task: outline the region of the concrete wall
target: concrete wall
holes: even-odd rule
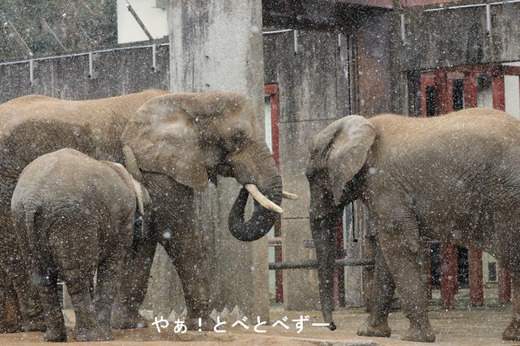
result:
[[[405,10],[406,45],[394,52],[401,58],[403,70],[413,70],[455,66],[514,61],[520,60],[520,26],[518,26],[518,19],[520,15],[520,3],[497,5],[490,6],[491,31],[488,36],[486,21],[486,7],[467,8],[430,12],[424,12],[421,8]]]
[[[264,36],[265,84],[278,84],[280,105],[279,125],[280,141],[280,157],[282,176],[285,190],[298,194],[300,198],[295,201],[285,201],[282,221],[283,261],[304,261],[315,258],[315,249],[304,247],[304,240],[312,240],[308,217],[309,203],[308,184],[304,174],[309,141],[314,134],[341,116],[349,114],[348,69],[347,58],[348,54],[345,35],[339,38],[338,34],[299,30]],[[283,270],[284,304],[286,309],[293,310],[319,309],[317,285],[317,272],[313,270]],[[298,50],[295,51],[295,36]]]
[[[358,62],[359,114],[368,117],[387,112],[393,112],[392,104],[394,89],[393,85],[391,49],[392,35],[392,14],[386,14],[373,18],[362,25],[357,32],[358,54],[357,58]]]
[[[144,90],[149,88],[168,89],[169,85],[169,61],[168,46],[160,46],[156,48],[156,70],[152,71],[153,58],[151,45],[129,47],[121,47],[111,50],[92,52],[92,74],[90,78],[89,59],[89,53],[38,59],[31,62],[27,60],[18,62],[0,63],[0,74],[2,81],[0,85],[0,102],[4,102],[13,98],[29,94],[36,93],[59,98],[74,100],[100,98],[120,95]],[[31,84],[31,73],[33,77]]]

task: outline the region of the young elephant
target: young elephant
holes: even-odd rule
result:
[[[76,340],[81,341],[97,341],[113,339],[110,322],[112,304],[118,289],[121,270],[126,256],[130,256],[133,241],[144,236],[148,229],[150,199],[147,193],[120,164],[106,161],[97,161],[73,149],[63,149],[38,157],[23,170],[13,194],[11,208],[14,225],[22,253],[38,289],[44,310],[47,330],[43,338],[47,341],[66,341],[67,337],[57,289],[58,277],[65,282],[76,314]],[[93,300],[91,294],[91,284],[97,269],[97,282]]]

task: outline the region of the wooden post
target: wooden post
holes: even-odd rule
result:
[[[335,282],[334,286],[335,304],[340,307],[345,307],[345,267],[336,266],[334,269],[334,278]],[[344,243],[343,228],[343,223],[341,220],[338,225],[337,235],[335,240],[336,248],[336,259],[344,259],[344,248],[343,241]]]
[[[498,271],[498,295],[499,303],[502,304],[506,304],[510,302],[511,300],[511,279],[509,273],[506,272],[503,268],[499,266]]]
[[[427,299],[432,299],[432,284],[431,263],[431,243],[427,241],[424,252],[425,254],[425,273],[426,277],[425,284],[426,282]]]
[[[484,302],[483,281],[482,254],[480,250],[468,249],[469,275],[470,297],[472,307],[473,306],[482,306]]]
[[[457,266],[455,250],[454,246],[446,243],[440,243],[441,267],[441,303],[444,308],[453,308],[454,304],[455,286],[457,282]]]

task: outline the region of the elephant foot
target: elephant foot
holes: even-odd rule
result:
[[[133,312],[126,313],[117,313],[112,319],[111,327],[115,329],[129,329],[144,328],[149,327],[144,317],[139,314],[137,310]]]
[[[75,337],[76,341],[80,342],[93,341],[108,341],[115,340],[111,330],[107,330],[97,327],[97,328],[85,330],[86,329],[76,331],[76,335]]]
[[[63,328],[55,329],[49,329],[45,332],[44,336],[44,340],[46,341],[53,342],[66,342],[67,340],[67,336],[66,331],[64,325]]]
[[[434,342],[435,340],[435,335],[431,327],[419,329],[410,327],[403,337],[401,339],[406,341],[423,342]]]
[[[0,324],[0,334],[9,333],[17,333],[25,331],[21,323],[17,324],[12,324],[8,323],[2,324],[4,323]]]
[[[410,319],[410,326],[408,330],[401,339],[406,341],[423,342],[435,342],[435,335],[432,328],[426,315],[415,316],[410,314],[406,316]]]
[[[1,291],[0,292],[0,334],[7,333],[17,333],[23,331],[23,327],[21,313],[18,306],[17,302],[12,300],[7,299],[2,295],[6,293]],[[0,283],[0,291],[3,287]]]
[[[357,334],[357,335],[361,336],[376,337],[390,337],[391,333],[391,329],[389,326],[387,321],[374,325],[371,325],[367,319],[364,324],[358,329]]]
[[[185,323],[186,326],[188,330],[201,331],[213,331],[216,324],[215,321],[208,316],[200,318],[186,318]]]
[[[502,339],[508,341],[520,341],[520,322],[515,319],[510,323],[510,324],[504,331],[502,335]]]

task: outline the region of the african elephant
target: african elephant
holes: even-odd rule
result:
[[[152,207],[149,195],[121,164],[108,161],[98,161],[72,149],[62,149],[43,155],[32,162],[22,171],[12,197],[11,213],[19,246],[32,278],[36,283],[44,313],[46,326],[45,341],[66,342],[67,336],[57,286],[58,277],[65,282],[73,305],[76,317],[75,333],[77,341],[100,341],[113,339],[110,321],[113,302],[119,287],[124,260],[130,258],[134,239],[139,240],[147,236],[150,229]],[[91,298],[91,282],[96,274],[95,296]]]
[[[432,118],[416,118],[385,114],[368,119],[358,116],[348,116],[336,121],[318,133],[311,144],[306,173],[310,186],[310,226],[315,243],[318,266],[319,290],[323,316],[330,329],[336,329],[332,317],[333,303],[332,299],[333,265],[335,255],[334,240],[342,208],[358,198],[366,205],[374,222],[382,255],[376,258],[376,281],[366,323],[357,331],[360,336],[390,336],[391,332],[387,320],[395,286],[400,295],[402,310],[409,319],[410,327],[403,337],[406,341],[434,342],[435,336],[428,319],[425,287],[421,279],[421,268],[417,258],[421,236],[444,242],[487,251],[511,274],[514,290],[513,319],[503,334],[505,340],[520,340],[520,234],[520,122],[502,111],[482,108],[474,108]]]
[[[241,192],[230,213],[229,221],[233,235],[244,242],[260,238],[268,232],[281,210],[276,204],[280,204],[282,197],[281,177],[264,139],[251,102],[244,93],[230,91],[174,94],[156,90],[113,98],[84,101],[66,101],[40,96],[27,96],[12,100],[0,106],[2,125],[0,136],[0,222],[9,216],[8,203],[20,172],[26,165],[40,155],[66,147],[76,149],[96,159],[124,163],[130,173],[146,187],[153,201],[155,231],[140,243],[134,261],[124,273],[124,280],[133,283],[128,291],[122,290],[117,301],[112,323],[112,328],[132,328],[146,324],[137,312],[146,292],[148,277],[157,242],[161,244],[171,258],[181,280],[188,312],[187,326],[198,329],[198,318],[202,318],[204,328],[210,328],[212,324],[209,314],[209,285],[200,271],[203,259],[201,234],[194,216],[194,191],[203,189],[219,175],[234,177],[260,200],[264,205],[256,203],[250,220],[244,221],[243,213],[247,193]],[[11,229],[5,225],[1,232],[0,263],[9,276],[17,292],[26,327],[38,326],[38,311],[28,289],[28,281],[20,261]]]

